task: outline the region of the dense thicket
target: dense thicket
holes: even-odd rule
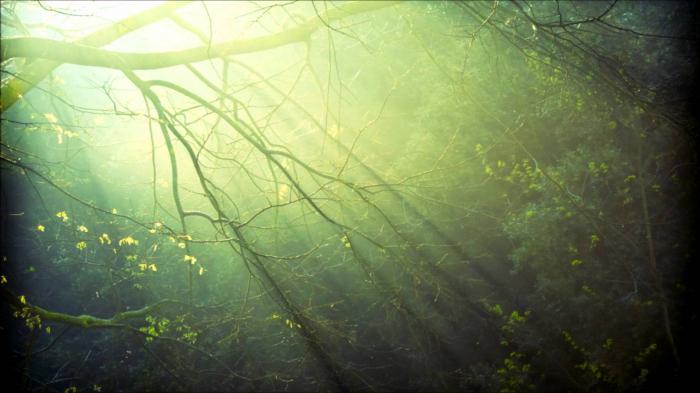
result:
[[[693,80],[697,59],[697,7],[685,2],[515,2],[167,3],[123,14],[124,5],[2,2],[1,282],[6,385],[33,391],[307,391],[311,390],[625,391],[678,387],[692,367],[696,346],[697,314],[692,299],[697,161]]]

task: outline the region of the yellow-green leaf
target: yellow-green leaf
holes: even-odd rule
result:
[[[118,243],[119,243],[120,246],[127,245],[138,245],[139,243],[139,241],[130,236],[127,236],[127,237],[120,239]]]
[[[68,214],[64,211],[61,211],[56,213],[56,217],[60,218],[63,222],[65,222],[70,218],[66,215]]]
[[[111,240],[108,234],[104,233],[103,233],[98,238],[101,244],[111,244]]]
[[[184,261],[187,262],[188,262],[192,265],[193,265],[197,262],[197,258],[193,256],[187,255],[184,256]]]

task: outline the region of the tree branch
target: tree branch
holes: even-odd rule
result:
[[[70,325],[78,326],[84,328],[122,328],[128,326],[121,323],[126,320],[145,316],[159,309],[163,306],[170,304],[186,304],[175,300],[165,299],[137,310],[119,312],[115,314],[110,318],[102,318],[89,315],[85,315],[75,316],[68,314],[47,310],[32,304],[27,301],[23,302],[7,287],[3,286],[0,289],[0,296],[2,300],[18,311],[27,309],[31,314],[38,315],[42,320],[58,322]]]
[[[111,51],[77,43],[68,43],[44,38],[28,37],[2,39],[2,60],[18,57],[50,59],[57,62],[118,69],[123,70],[135,70],[156,69],[233,55],[262,51],[306,40],[314,31],[330,22],[353,15],[375,10],[395,4],[395,2],[353,2],[323,13],[322,18],[313,17],[294,27],[270,35],[243,40],[233,40],[210,46],[203,46],[177,51],[154,53],[139,53]]]
[[[178,2],[168,2],[135,15],[133,15],[78,40],[75,44],[94,46],[100,46],[108,44],[121,37],[133,31],[150,24],[164,17],[179,8],[190,3],[177,1]],[[19,77],[13,77],[0,90],[0,113],[11,107],[18,99],[43,79],[60,64],[50,60],[36,60],[30,64],[20,73]],[[4,48],[5,39],[0,40]]]

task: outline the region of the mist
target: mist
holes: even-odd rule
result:
[[[693,82],[697,59],[697,6],[686,2],[230,2],[140,2],[2,1],[0,150],[1,304],[5,386],[8,391],[76,392],[81,391],[639,391],[680,388],[690,376],[697,340],[697,312],[694,302],[697,153]]]

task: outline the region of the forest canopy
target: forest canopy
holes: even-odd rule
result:
[[[698,315],[693,303],[696,252],[697,111],[693,81],[697,64],[697,6],[689,2],[582,2],[494,1],[409,2],[203,1],[141,2],[1,1],[0,130],[0,309],[7,391],[461,391],[636,391],[680,387],[691,371],[697,348]]]

